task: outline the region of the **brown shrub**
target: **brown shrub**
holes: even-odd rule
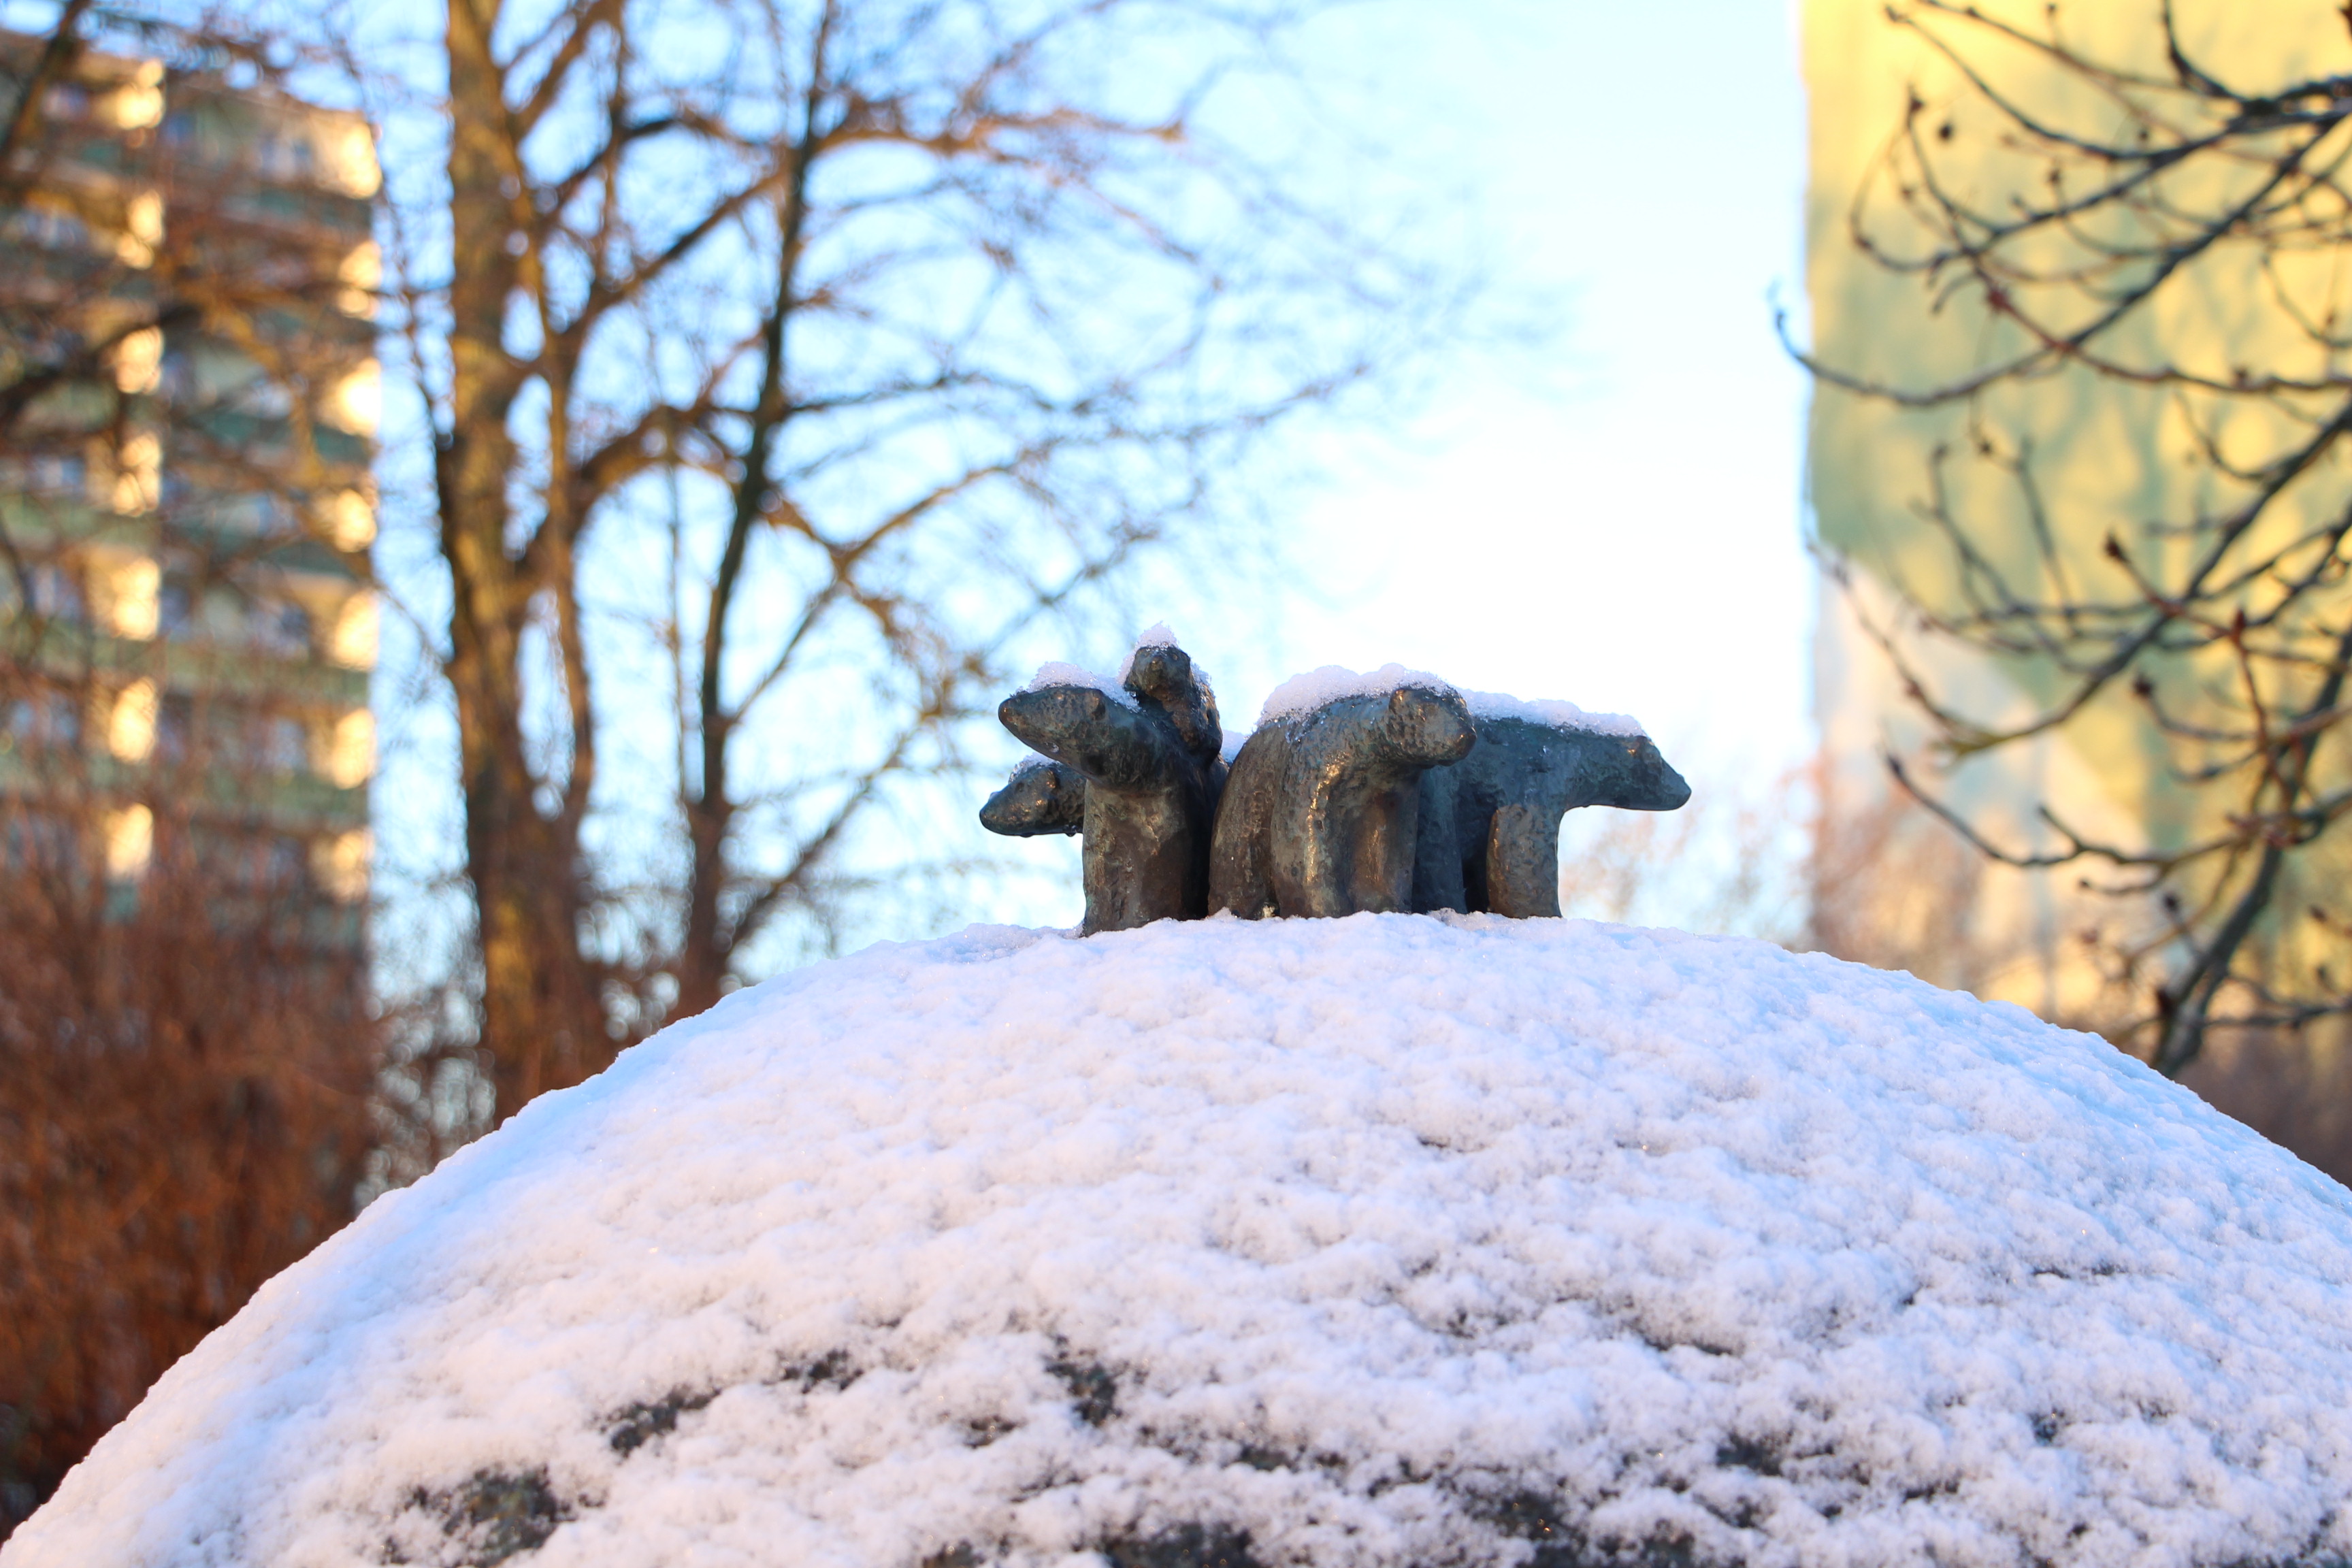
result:
[[[295,878],[216,835],[200,858],[187,835],[161,832],[147,876],[131,886],[92,872],[88,830],[0,799],[0,1538],[4,1538],[171,1363],[236,1311],[259,1285],[347,1220],[371,1135],[370,1079],[378,1050],[351,911],[326,906]]]

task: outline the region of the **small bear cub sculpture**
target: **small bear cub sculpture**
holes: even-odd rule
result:
[[[1450,910],[1520,918],[1559,915],[1558,849],[1561,820],[1568,811],[1593,805],[1647,812],[1675,810],[1689,800],[1690,787],[1646,736],[1626,721],[1582,714],[1564,704],[1525,704],[1493,694],[1471,693],[1478,742],[1460,764],[1421,776],[1421,829],[1412,906],[1418,912]]]
[[[1472,718],[1461,696],[1447,686],[1391,667],[1366,678],[1332,668],[1300,679],[1269,699],[1266,718],[1234,759],[1217,821],[1210,870],[1209,906],[1241,917],[1335,917],[1365,910],[1402,912],[1412,909],[1423,776],[1463,759],[1477,740]]]
[[[1032,765],[1017,772],[982,810],[982,824],[994,831],[1022,836],[1068,831],[1073,814],[1083,835],[1084,934],[1132,929],[1163,918],[1199,919],[1207,912],[1209,850],[1218,798],[1225,773],[1214,693],[1182,649],[1160,627],[1144,636],[1117,686],[1068,666],[1046,666],[1031,688],[1004,700],[998,712],[1005,727],[1061,771],[1054,773]]]

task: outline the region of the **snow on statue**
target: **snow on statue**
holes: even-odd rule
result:
[[[1093,937],[998,928],[869,952],[749,989],[630,1051],[599,1079],[540,1101],[289,1269],[173,1371],[0,1552],[0,1568],[307,1568],[368,1563],[838,1568],[1422,1568],[1650,1563],[2068,1568],[2341,1562],[2352,1541],[2352,1195],[2100,1042],[1907,979],[1759,944],[1561,921],[1368,913],[1333,920],[1167,921]]]
[[[1392,664],[1365,675],[1331,665],[1289,679],[1268,698],[1256,730],[1237,744],[1223,737],[1211,683],[1162,625],[1147,630],[1116,678],[1052,662],[999,708],[1001,721],[1034,751],[979,811],[989,831],[1014,837],[1084,833],[1085,935],[1226,910],[1248,920],[1414,910],[1558,917],[1559,827],[1566,812],[1593,805],[1645,811],[1677,810],[1690,788],[1630,718],[1492,693],[1462,693],[1437,677]]]
[[[982,807],[982,822],[992,830],[1023,837],[1053,830],[1051,801],[1075,795],[1084,842],[1085,933],[1131,929],[1162,919],[1199,919],[1207,913],[1209,844],[1213,821],[1225,774],[1217,708],[1207,680],[1160,627],[1132,653],[1120,678],[1112,681],[1066,665],[1045,666],[1030,687],[1000,705],[1001,721],[1056,767],[1051,795],[1033,793],[1026,785],[1045,783],[1033,769],[1024,769]]]

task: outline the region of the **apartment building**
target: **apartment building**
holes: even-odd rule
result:
[[[370,860],[367,793],[375,747],[368,684],[376,652],[377,603],[368,580],[375,508],[371,476],[380,389],[373,316],[379,262],[372,227],[379,174],[367,123],[239,80],[225,63],[87,52],[41,96],[32,134],[0,172],[0,816],[6,819],[6,867],[98,869],[121,900],[165,862],[278,899],[299,893],[332,941],[357,941]],[[0,101],[15,102],[38,42],[0,34]]]

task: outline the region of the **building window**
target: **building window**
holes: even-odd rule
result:
[[[261,765],[273,775],[288,776],[305,771],[309,758],[308,732],[300,720],[284,715],[271,715],[264,718],[257,729],[257,748]]]
[[[50,121],[63,122],[78,121],[88,117],[91,105],[91,95],[82,84],[68,82],[50,85],[43,98],[42,113]]]
[[[89,226],[77,215],[58,207],[43,205],[18,208],[0,218],[0,233],[42,248],[63,251],[88,251],[93,247]]]
[[[0,492],[33,495],[81,492],[85,485],[86,465],[79,454],[37,453],[0,460]]]
[[[86,468],[80,457],[60,451],[37,451],[19,458],[0,458],[0,494],[18,494],[22,496],[53,496],[60,491],[80,491]]]
[[[282,834],[268,835],[265,842],[265,873],[268,887],[283,889],[301,886],[306,879],[308,858],[307,846],[300,838]]]
[[[289,657],[307,656],[311,650],[312,626],[309,611],[298,602],[265,599],[255,602],[248,614],[248,637],[253,647],[264,651]]]
[[[309,853],[303,839],[278,832],[216,831],[199,833],[194,844],[199,872],[219,886],[242,892],[275,894],[299,890],[307,881]]]
[[[107,813],[104,824],[105,851],[108,877],[115,882],[135,881],[144,876],[154,857],[154,816],[150,806],[135,803]]]
[[[167,693],[159,703],[153,754],[159,762],[171,764],[184,763],[189,760],[194,744],[194,713],[193,699],[187,693]]]
[[[299,516],[284,498],[268,492],[250,492],[229,495],[209,495],[205,498],[207,522],[218,529],[268,538],[291,535],[302,531]]]
[[[5,831],[0,831],[0,851],[5,851],[5,865],[10,872],[58,874],[74,872],[80,861],[78,838],[70,822],[62,816],[12,805],[5,812]]]
[[[293,395],[281,382],[266,375],[257,375],[240,386],[225,400],[227,406],[236,412],[266,419],[283,418],[290,413],[294,405]]]
[[[27,567],[21,581],[29,593],[29,612],[37,617],[71,625],[87,624],[88,608],[79,572],[57,563],[39,563]],[[7,598],[12,605],[17,602],[17,582],[11,581]]]
[[[197,599],[194,584],[184,574],[173,573],[165,575],[157,595],[157,622],[160,635],[168,638],[184,637],[192,632]]]
[[[7,349],[35,364],[52,369],[63,367],[87,350],[87,340],[78,330],[52,320],[26,320],[11,322]]]
[[[352,904],[365,900],[368,890],[372,840],[370,831],[362,827],[314,840],[309,849],[312,882],[337,903]]]
[[[45,692],[13,699],[5,708],[5,737],[10,750],[35,751],[73,748],[80,743],[81,707],[68,693]]]

